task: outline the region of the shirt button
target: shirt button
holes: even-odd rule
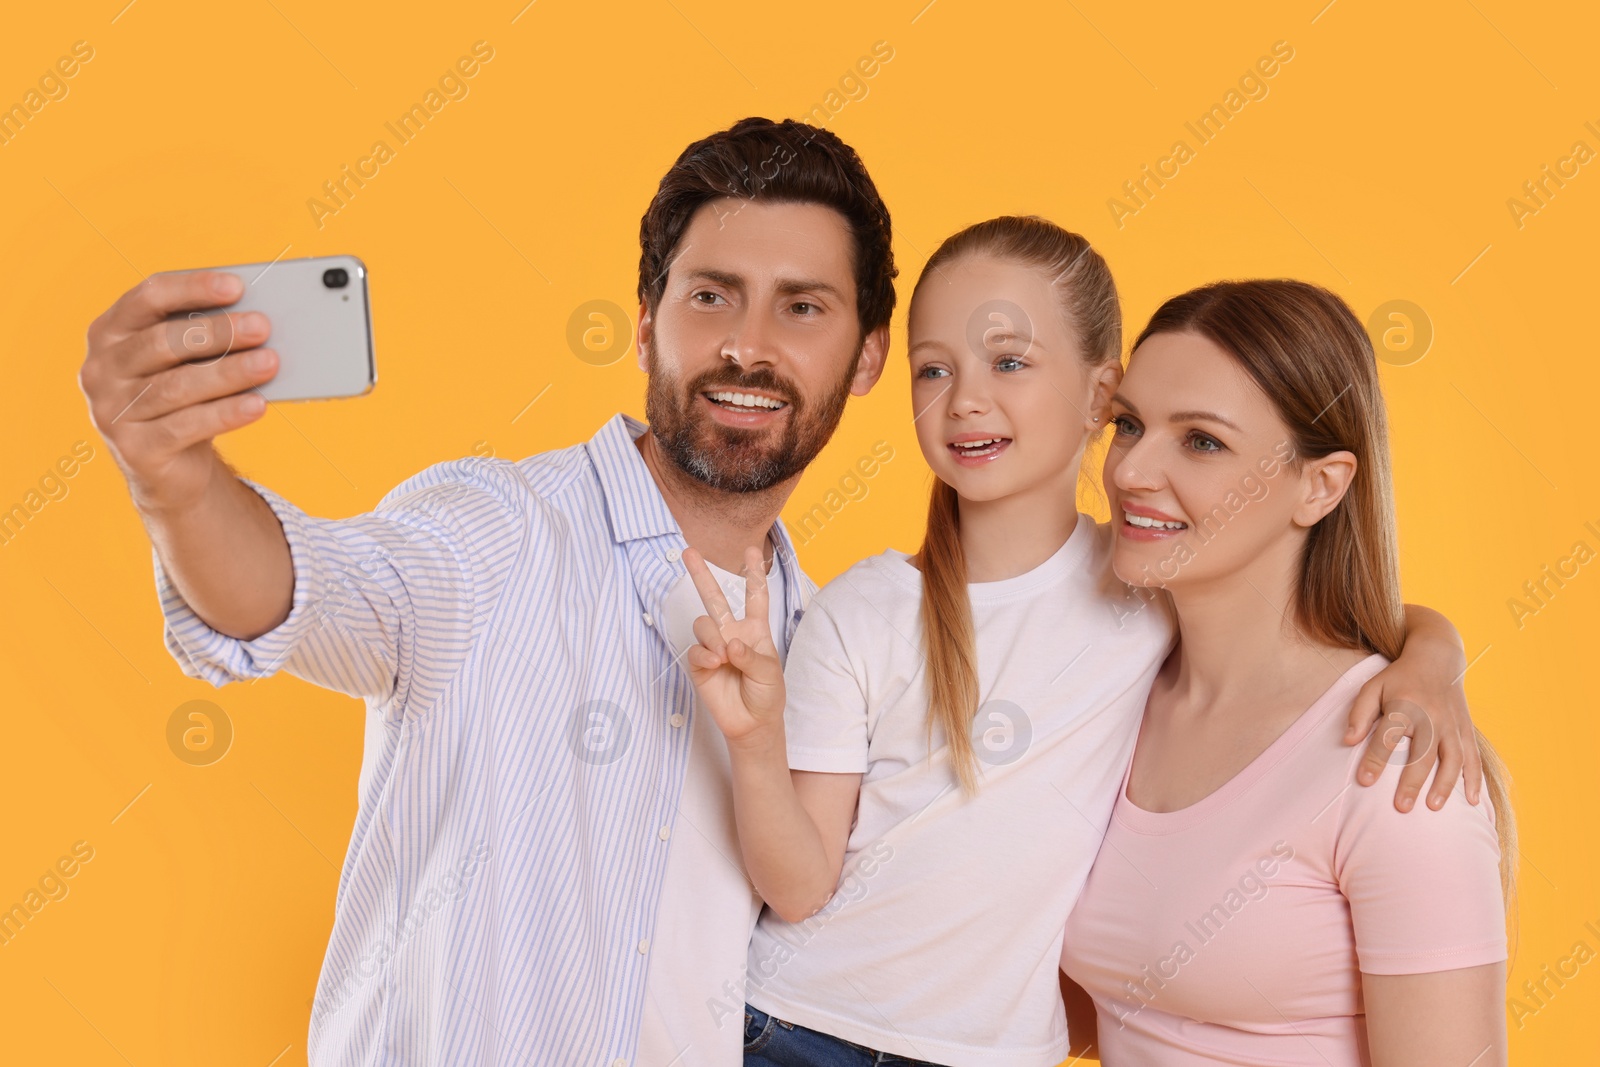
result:
[[[614,1059],[609,1067],[628,1067],[628,1061],[623,1058]]]
[[[640,954],[647,954],[649,947],[649,939],[641,939],[638,944],[637,949]]]
[[[680,550],[676,548],[667,549],[666,558],[669,561],[675,562],[679,560],[681,556]]]
[[[647,627],[654,627],[654,621],[652,615],[645,611],[642,616],[644,622]]]
[[[662,826],[658,833],[659,838],[663,841],[669,840],[670,835],[670,827],[666,826]]]
[[[673,713],[669,719],[670,725],[675,728],[680,728],[684,725],[685,719],[683,715],[679,713]]]

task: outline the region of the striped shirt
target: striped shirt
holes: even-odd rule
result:
[[[687,761],[695,693],[662,628],[666,594],[683,575],[685,539],[634,443],[645,424],[619,413],[587,443],[514,461],[472,457],[436,464],[392,489],[372,512],[340,520],[311,517],[268,488],[243,478],[277,514],[289,544],[295,578],[291,611],[283,624],[247,642],[211,630],[185,603],[152,550],[167,648],[187,674],[219,685],[285,671],[323,687],[366,699],[367,723],[358,812],[337,888],[333,929],[314,1001],[308,1044],[313,1065],[514,1063],[619,1067],[635,1057],[652,936],[674,917],[657,914]],[[785,648],[814,586],[800,570],[781,520],[771,534],[785,581]],[[683,1011],[701,1011],[714,991],[683,989]]]

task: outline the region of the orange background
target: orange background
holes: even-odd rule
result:
[[[1593,644],[1600,616],[1600,493],[1591,425],[1597,377],[1593,332],[1576,311],[1594,300],[1600,166],[1573,153],[1600,149],[1593,7],[1486,0],[1394,6],[1351,0],[1232,4],[1226,14],[1179,4],[829,3],[769,8],[680,0],[629,3],[471,2],[415,7],[110,0],[10,10],[0,42],[0,106],[21,102],[80,40],[93,52],[0,146],[0,353],[0,507],[41,505],[0,549],[0,661],[6,691],[0,908],[20,901],[63,856],[67,896],[48,902],[0,952],[4,1059],[92,1064],[299,1064],[343,851],[354,816],[362,705],[287,676],[217,690],[181,674],[163,648],[148,543],[76,383],[88,321],[150,271],[336,253],[359,254],[370,268],[380,384],[360,400],[276,405],[259,423],[221,442],[229,461],[318,515],[353,515],[423,466],[476,451],[514,457],[583,440],[616,409],[642,414],[643,381],[631,355],[599,367],[568,347],[567,320],[586,301],[635,307],[638,220],[662,172],[686,143],[746,115],[815,116],[859,149],[892,209],[904,292],[937,242],[960,226],[997,213],[1038,212],[1091,237],[1117,272],[1131,335],[1164,297],[1215,277],[1298,276],[1335,288],[1365,317],[1391,300],[1409,301],[1411,329],[1431,323],[1431,346],[1387,353],[1406,598],[1445,610],[1466,636],[1474,714],[1511,763],[1523,832],[1521,936],[1507,993],[1524,999],[1510,1029],[1514,1064],[1576,1063],[1600,1041],[1600,965],[1587,964],[1536,1003],[1518,991],[1585,945],[1600,953],[1596,818]],[[790,503],[791,521],[823,502],[828,521],[803,544],[803,562],[819,582],[883,546],[916,547],[928,480],[909,423],[907,375],[896,359],[878,389],[857,401]],[[168,743],[168,720],[188,700],[212,700],[234,732],[225,757],[206,766],[183,762]],[[384,130],[481,39],[494,54],[412,142],[397,147]],[[1205,145],[1187,130],[1282,40],[1293,52]],[[357,194],[319,222],[307,203],[382,138],[396,151]],[[880,438],[896,451],[856,499],[826,495]],[[1193,155],[1141,206],[1123,193],[1182,138]],[[53,500],[28,496],[79,440],[94,449]],[[880,40],[894,53],[870,78],[828,97]],[[1549,165],[1570,175],[1538,206],[1522,190]],[[1533,603],[1523,589],[1549,565],[1570,575]],[[904,354],[903,303],[893,343]]]

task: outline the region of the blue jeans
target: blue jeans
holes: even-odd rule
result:
[[[883,1067],[939,1067],[929,1062],[878,1051],[773,1017],[746,1003],[745,1012],[745,1067]]]

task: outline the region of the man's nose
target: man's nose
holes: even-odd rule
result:
[[[780,361],[776,340],[776,325],[767,311],[751,309],[741,317],[734,331],[724,343],[724,355],[730,355],[746,370],[762,365],[771,366]]]

